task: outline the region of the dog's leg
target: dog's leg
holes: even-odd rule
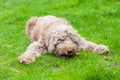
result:
[[[100,54],[102,54],[109,51],[109,50],[107,46],[101,44],[97,44],[93,42],[87,41],[87,40],[83,38],[75,32],[73,34],[72,32],[72,37],[73,41],[77,43],[79,46],[79,51],[81,49],[94,52]]]
[[[88,41],[83,38],[81,40],[81,48],[84,50],[90,51],[100,54],[102,54],[109,51],[108,47],[104,45],[100,44],[97,44],[93,42]]]
[[[40,42],[36,41],[32,43],[28,46],[28,47],[26,51],[20,56],[18,58],[21,63],[23,63],[27,64],[35,61],[35,57],[39,56],[43,53],[47,52],[46,51],[44,47]]]

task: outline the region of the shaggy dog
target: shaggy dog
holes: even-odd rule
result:
[[[28,47],[26,51],[20,56],[19,57],[19,61],[23,63],[30,63],[34,61],[35,61],[35,57],[40,56],[42,54],[47,53],[54,54],[60,56],[70,56],[79,55],[79,52],[81,49],[94,52],[99,54],[103,54],[104,52],[108,52],[109,50],[107,46],[99,44],[99,45],[92,42],[88,41],[80,36],[73,28],[72,26],[66,19],[62,18],[58,18],[54,16],[45,16],[43,17],[33,17],[29,19],[27,23],[26,28],[27,33],[30,38],[32,42]]]

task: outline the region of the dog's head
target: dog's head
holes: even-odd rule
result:
[[[51,52],[56,54],[56,55],[68,57],[66,56],[72,56],[80,54],[79,53],[79,47],[77,41],[76,41],[74,37],[73,39],[73,36],[69,33],[65,31],[64,31],[54,34],[54,36],[51,41],[53,42],[50,43],[51,45],[49,49],[51,51],[53,51]]]
[[[56,47],[55,52],[55,53],[59,55],[60,56],[69,56],[78,55],[79,53],[78,54],[78,49],[76,48],[78,48],[77,44],[72,41],[72,40],[68,38],[64,40],[62,39],[58,39],[59,43],[55,45],[55,49]]]

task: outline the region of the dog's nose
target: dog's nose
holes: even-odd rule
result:
[[[70,54],[74,51],[71,50],[68,50],[67,53]]]

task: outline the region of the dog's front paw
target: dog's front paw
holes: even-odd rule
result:
[[[103,45],[99,45],[99,46],[95,48],[95,52],[99,54],[101,54],[109,52],[109,50],[107,46]]]
[[[28,64],[35,61],[35,57],[30,55],[26,55],[24,54],[20,56],[19,55],[18,59],[21,63]]]

